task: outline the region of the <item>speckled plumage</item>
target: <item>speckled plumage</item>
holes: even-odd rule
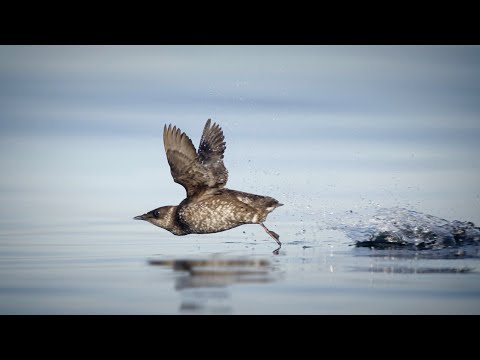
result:
[[[219,125],[208,120],[205,125],[197,152],[190,138],[177,127],[169,125],[164,127],[164,145],[173,180],[184,187],[188,196],[177,206],[162,206],[134,219],[145,220],[169,231],[176,235],[199,234],[213,233],[227,230],[245,224],[260,224],[271,237],[280,245],[279,236],[266,228],[263,224],[270,212],[282,205],[274,198],[224,188],[228,179],[228,172],[223,163],[224,152],[226,147],[223,133]]]

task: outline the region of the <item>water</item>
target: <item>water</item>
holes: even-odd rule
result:
[[[354,214],[352,210],[347,213],[341,224],[335,225],[331,228],[342,230],[356,242],[356,246],[370,247],[380,249],[438,250],[460,249],[463,253],[470,249],[475,252],[480,248],[480,228],[475,226],[472,222],[450,221],[426,214],[411,210],[399,208],[379,209],[373,216],[365,212],[361,214]]]
[[[0,54],[0,314],[480,314],[480,268],[478,234],[480,219],[480,91],[480,47],[379,46],[353,47],[150,47],[2,46]],[[222,125],[226,138],[225,164],[229,172],[228,188],[274,197],[284,204],[267,217],[266,226],[280,235],[283,246],[275,256],[276,243],[257,225],[245,225],[220,234],[177,236],[132,217],[163,205],[176,205],[185,197],[184,189],[172,180],[163,149],[162,134],[164,124],[172,123],[188,133],[197,147],[206,120],[210,118]]]
[[[245,236],[241,230],[233,234],[195,235],[176,237],[152,227],[140,227],[124,221],[114,224],[97,224],[86,229],[69,224],[68,230],[38,229],[26,232],[16,231],[1,234],[0,265],[1,278],[0,296],[1,312],[5,314],[475,314],[479,313],[480,285],[480,256],[422,256],[429,251],[380,250],[355,247],[353,242],[342,232],[333,230],[319,230],[314,241],[308,236],[283,237],[283,245],[278,255],[271,254],[277,244],[257,225],[244,226],[246,232],[254,231],[255,236]],[[275,230],[282,234],[294,225],[275,224]]]

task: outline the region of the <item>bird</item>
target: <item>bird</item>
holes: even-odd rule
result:
[[[204,127],[197,152],[189,136],[176,126],[164,124],[163,139],[166,156],[174,182],[183,186],[186,191],[186,198],[175,206],[162,206],[135,217],[133,219],[146,221],[179,236],[191,234],[205,234],[221,232],[246,224],[258,224],[277,242],[278,248],[273,252],[277,254],[282,245],[278,234],[268,229],[264,224],[268,214],[283,204],[272,197],[254,194],[226,188],[228,177],[228,172],[223,162],[226,145],[224,134],[220,126],[209,118]]]

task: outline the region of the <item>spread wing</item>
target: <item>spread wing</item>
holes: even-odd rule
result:
[[[208,171],[214,179],[216,185],[214,186],[222,187],[226,185],[228,178],[228,172],[223,163],[224,153],[226,147],[224,135],[219,125],[215,123],[212,126],[209,118],[205,124],[198,151],[198,156],[201,163]]]
[[[174,181],[182,185],[187,191],[187,196],[193,195],[198,189],[206,187],[212,188],[225,186],[228,178],[228,173],[223,163],[223,154],[226,147],[225,145],[223,133],[220,127],[214,123],[212,127],[210,118],[205,126],[200,143],[199,149],[197,153],[191,139],[179,129],[174,126],[169,125],[164,127],[164,145],[168,162],[170,166],[172,176]]]

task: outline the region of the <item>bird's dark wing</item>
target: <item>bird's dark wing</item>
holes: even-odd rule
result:
[[[211,121],[209,118],[205,125],[198,150],[198,156],[200,161],[213,178],[216,185],[222,187],[226,185],[228,178],[228,172],[223,163],[224,153],[226,146],[223,132],[219,125],[215,123],[211,126]]]
[[[182,185],[187,191],[187,196],[191,196],[201,188],[210,187],[222,187],[226,182],[227,176],[221,177],[222,171],[219,171],[219,166],[212,161],[213,158],[209,154],[218,152],[219,143],[211,140],[216,140],[218,134],[213,136],[207,134],[204,149],[208,148],[201,157],[197,154],[194,146],[190,138],[178,128],[164,125],[164,145],[168,162],[170,166],[172,176],[174,181]],[[221,158],[219,159],[226,175],[226,170],[223,166],[223,162]],[[220,133],[223,140],[223,135],[220,129]],[[207,121],[208,126],[210,121]]]

